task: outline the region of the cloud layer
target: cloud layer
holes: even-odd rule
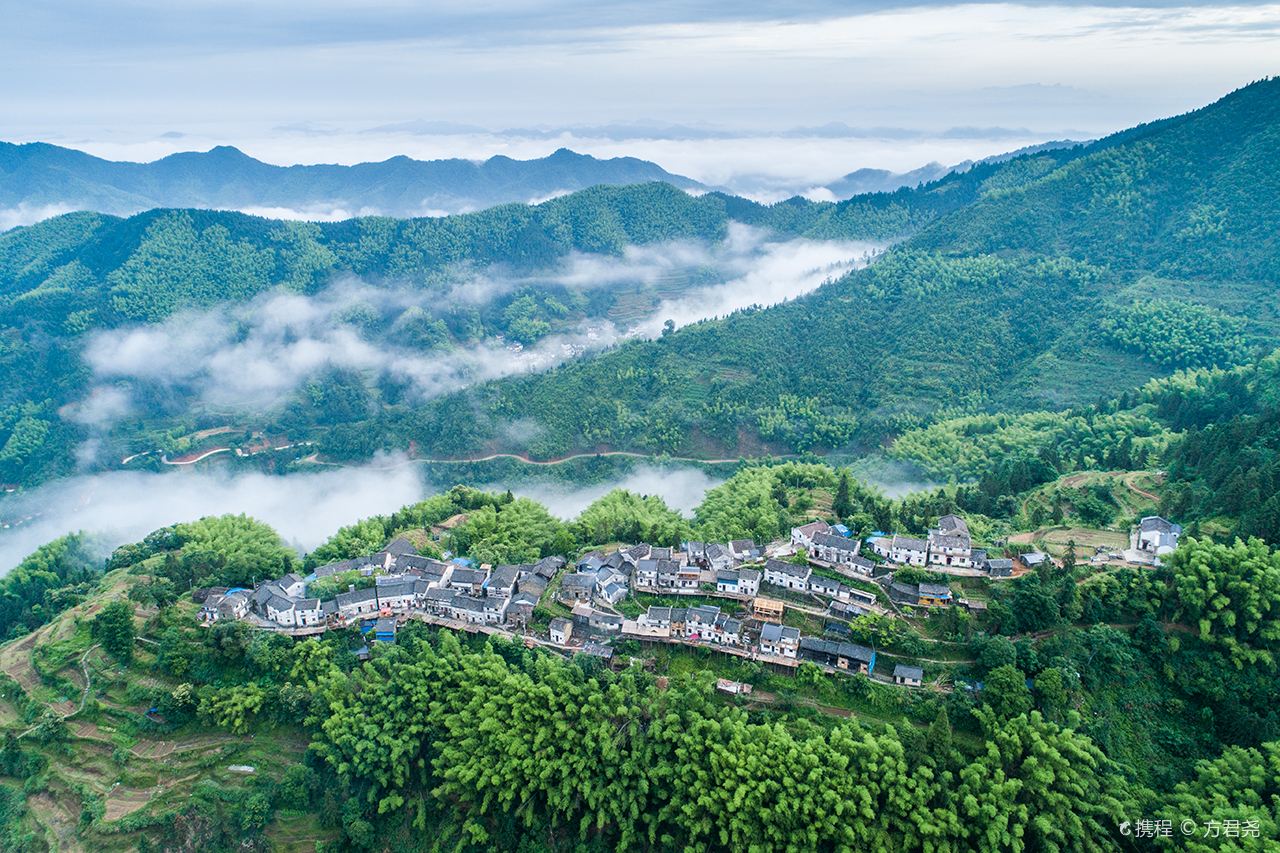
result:
[[[421,498],[427,491],[415,466],[388,467],[384,461],[362,467],[286,476],[272,476],[258,473],[180,472],[163,474],[119,471],[66,478],[19,495],[9,496],[0,505],[0,515],[10,527],[0,531],[0,575],[8,571],[36,547],[68,532],[89,532],[107,548],[138,540],[159,527],[208,515],[242,512],[273,525],[289,543],[303,550],[314,548],[341,526],[370,515],[389,512]]]
[[[368,516],[388,513],[440,490],[425,482],[419,465],[397,457],[385,457],[363,466],[281,476],[208,470],[161,473],[119,471],[72,477],[0,500],[0,576],[9,571],[38,546],[69,532],[89,532],[105,550],[137,540],[160,527],[209,515],[242,512],[272,525],[286,541],[303,552],[315,548],[342,526]],[[662,496],[671,506],[688,512],[717,481],[697,469],[643,467],[611,483],[581,488],[529,481],[515,488],[516,493],[544,501],[556,515],[568,520],[597,498],[616,487]]]
[[[105,427],[129,413],[132,391],[140,384],[179,392],[221,410],[264,410],[280,404],[305,380],[334,367],[405,382],[420,400],[501,376],[547,369],[569,358],[637,336],[657,336],[668,319],[680,325],[758,304],[771,304],[800,295],[866,261],[881,247],[868,243],[798,240],[775,242],[758,230],[735,225],[721,244],[682,242],[627,249],[622,258],[576,254],[551,273],[534,277],[512,275],[496,268],[458,273],[446,294],[342,280],[311,296],[276,290],[243,304],[178,315],[162,323],[97,333],[89,340],[84,355],[97,381],[86,399],[65,413],[70,420]],[[661,301],[650,314],[625,321],[587,320],[525,348],[495,340],[469,346],[423,352],[398,341],[394,318],[410,310],[433,312],[438,305],[485,304],[522,288],[555,285],[579,291],[629,284],[650,287],[695,274],[710,282]],[[369,317],[381,318],[370,328]]]

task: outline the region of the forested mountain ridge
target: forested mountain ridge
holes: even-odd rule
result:
[[[940,224],[916,240],[919,247],[952,253],[1028,251],[1063,254],[1121,269],[1142,270],[1168,277],[1267,279],[1280,278],[1280,237],[1275,226],[1280,215],[1275,199],[1280,195],[1280,172],[1273,166],[1280,157],[1280,77],[1247,86],[1206,107],[1179,116],[1135,127],[1099,141],[1080,156],[1033,182],[992,191],[961,215]]]
[[[450,305],[445,296],[460,273],[496,268],[518,277],[554,268],[574,253],[621,258],[632,247],[652,246],[667,241],[723,245],[733,221],[754,227],[776,241],[798,235],[813,239],[898,239],[975,196],[982,178],[1005,168],[992,164],[916,189],[859,198],[837,205],[795,199],[768,206],[714,192],[695,197],[664,183],[592,188],[534,206],[507,205],[460,216],[403,220],[368,217],[333,223],[282,222],[233,212],[158,209],[124,219],[96,213],[72,213],[0,235],[0,322],[6,331],[0,362],[15,380],[0,394],[0,482],[31,484],[68,468],[80,428],[58,413],[85,394],[86,371],[80,354],[91,334],[125,325],[161,321],[177,310],[240,303],[271,289],[311,295],[341,276],[351,275],[376,286],[407,287],[428,307],[410,335],[398,334],[397,342],[431,351],[463,333],[470,340],[480,326],[511,334],[510,304],[528,296],[546,305],[519,308],[520,317],[548,329],[546,310],[582,314],[541,285],[512,293],[494,308],[499,317],[477,322],[469,305]],[[407,431],[397,428],[393,435],[327,405],[320,421],[348,424],[347,438],[329,451],[348,458],[385,446],[404,446]],[[312,434],[318,415],[275,422],[275,413],[261,412],[265,427]],[[452,332],[434,319],[441,309],[462,309]],[[614,298],[612,286],[595,288],[593,303]],[[172,413],[148,412],[163,428]],[[404,406],[384,411],[397,420],[403,419]]]
[[[453,159],[422,161],[400,156],[376,163],[278,166],[259,161],[230,146],[219,146],[204,152],[182,152],[148,163],[109,161],[80,151],[44,143],[17,144],[0,142],[0,207],[53,205],[125,216],[152,208],[279,208],[322,217],[368,213],[405,217],[420,216],[433,211],[455,212],[514,202],[523,202],[598,185],[622,185],[660,181],[685,189],[703,189],[697,181],[668,172],[654,163],[631,157],[601,159],[562,149],[542,158],[519,161],[502,155],[480,161]]]
[[[917,199],[908,217],[922,230],[870,267],[789,304],[689,327],[659,341],[640,343],[539,376],[510,380],[467,393],[493,416],[470,436],[432,431],[429,415],[414,437],[455,451],[491,440],[493,424],[508,418],[532,418],[545,425],[539,453],[601,446],[722,455],[766,446],[791,450],[878,443],[890,434],[947,413],[1063,407],[1114,394],[1176,367],[1234,363],[1280,342],[1280,308],[1275,299],[1280,218],[1275,164],[1280,158],[1280,80],[1264,80],[1193,113],[1126,131],[1082,148],[1046,152],[948,177],[915,192],[873,196],[840,204],[828,223],[856,209],[891,218],[894,195]],[[445,400],[443,410],[470,404]]]
[[[791,303],[705,322],[523,379],[506,380],[421,405],[408,395],[361,389],[359,377],[344,377],[349,405],[329,406],[324,393],[285,403],[285,412],[257,412],[252,426],[316,441],[331,459],[359,459],[383,447],[449,457],[511,449],[546,456],[608,448],[718,457],[850,447],[864,450],[942,415],[1062,407],[1109,396],[1179,367],[1232,365],[1280,343],[1280,308],[1275,302],[1277,80],[1247,87],[1204,109],[1080,146],[1038,151],[948,175],[931,184],[829,204],[795,199],[768,206],[713,192],[695,197],[664,183],[592,188],[535,206],[509,205],[455,217],[402,220],[368,217],[333,223],[280,222],[230,212],[157,210],[125,219],[96,214],[72,214],[0,235],[0,319],[6,330],[0,362],[14,378],[0,401],[0,482],[34,483],[68,467],[79,427],[57,414],[85,393],[84,341],[94,332],[163,320],[178,310],[242,302],[274,288],[311,295],[345,273],[375,284],[404,285],[436,304],[447,291],[449,271],[462,267],[546,270],[576,252],[621,257],[629,248],[683,240],[722,242],[736,221],[784,238],[904,240],[875,265]],[[432,351],[453,334],[425,326],[396,340]],[[510,296],[534,298],[515,318],[548,329],[542,292]],[[175,399],[163,418],[185,410]]]

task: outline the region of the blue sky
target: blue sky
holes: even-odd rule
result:
[[[531,128],[570,139],[593,138],[603,151],[663,152],[661,146],[633,144],[636,136],[668,142],[678,169],[697,144],[675,144],[710,131],[756,137],[837,123],[854,129],[824,133],[891,140],[915,133],[938,141],[926,151],[893,147],[795,146],[793,170],[827,157],[878,157],[889,167],[1005,149],[1026,140],[1094,135],[1203,104],[1254,79],[1280,72],[1280,4],[950,4],[790,2],[618,2],[491,0],[452,2],[293,0],[125,0],[109,3],[0,0],[0,139],[51,139],[110,155],[147,157],[211,142],[230,142],[272,161],[371,159],[405,149],[412,154],[542,152]],[[765,170],[779,150],[762,148],[736,168],[749,171],[753,155]],[[639,122],[641,131],[606,126]]]

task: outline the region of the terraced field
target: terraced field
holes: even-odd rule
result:
[[[221,790],[252,786],[262,774],[276,774],[303,757],[308,737],[299,730],[259,730],[252,736],[240,736],[196,722],[174,727],[147,715],[147,703],[138,699],[142,692],[176,688],[155,666],[158,638],[146,636],[145,618],[154,612],[135,608],[135,622],[140,634],[133,664],[125,668],[95,644],[89,633],[89,620],[108,602],[126,590],[128,579],[107,575],[102,594],[70,610],[28,636],[0,646],[0,670],[18,692],[0,700],[0,732],[17,735],[23,748],[41,755],[48,767],[34,779],[0,778],[0,784],[27,792],[22,822],[36,837],[36,849],[55,851],[111,851],[136,849],[141,826],[161,824],[183,809],[196,785],[213,783]],[[280,818],[304,830],[275,833],[279,838],[311,839],[288,849],[314,849],[315,841],[330,837],[309,815],[292,814]],[[251,773],[229,771],[231,766],[252,766]]]

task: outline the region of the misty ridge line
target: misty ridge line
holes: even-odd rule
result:
[[[648,246],[628,246],[621,257],[574,253],[549,272],[519,275],[503,268],[459,269],[441,288],[425,289],[398,284],[374,284],[344,275],[312,295],[278,288],[245,302],[178,314],[160,323],[97,331],[87,341],[83,355],[94,376],[87,396],[61,413],[67,419],[102,432],[136,411],[136,393],[146,388],[175,392],[206,407],[239,412],[270,409],[282,405],[301,384],[329,369],[350,370],[407,384],[411,400],[424,400],[496,378],[549,369],[567,360],[635,338],[657,338],[668,320],[680,326],[794,298],[867,263],[884,248],[883,244],[800,239],[774,240],[764,230],[732,223],[725,240],[713,244],[683,240]],[[406,318],[441,317],[447,307],[487,306],[518,291],[557,288],[582,293],[615,286],[640,286],[648,292],[673,279],[708,274],[713,281],[661,300],[647,315],[622,326],[605,317],[585,317],[526,346],[493,337],[467,345],[425,351],[403,344],[398,331]],[[89,444],[81,461],[94,458]]]

